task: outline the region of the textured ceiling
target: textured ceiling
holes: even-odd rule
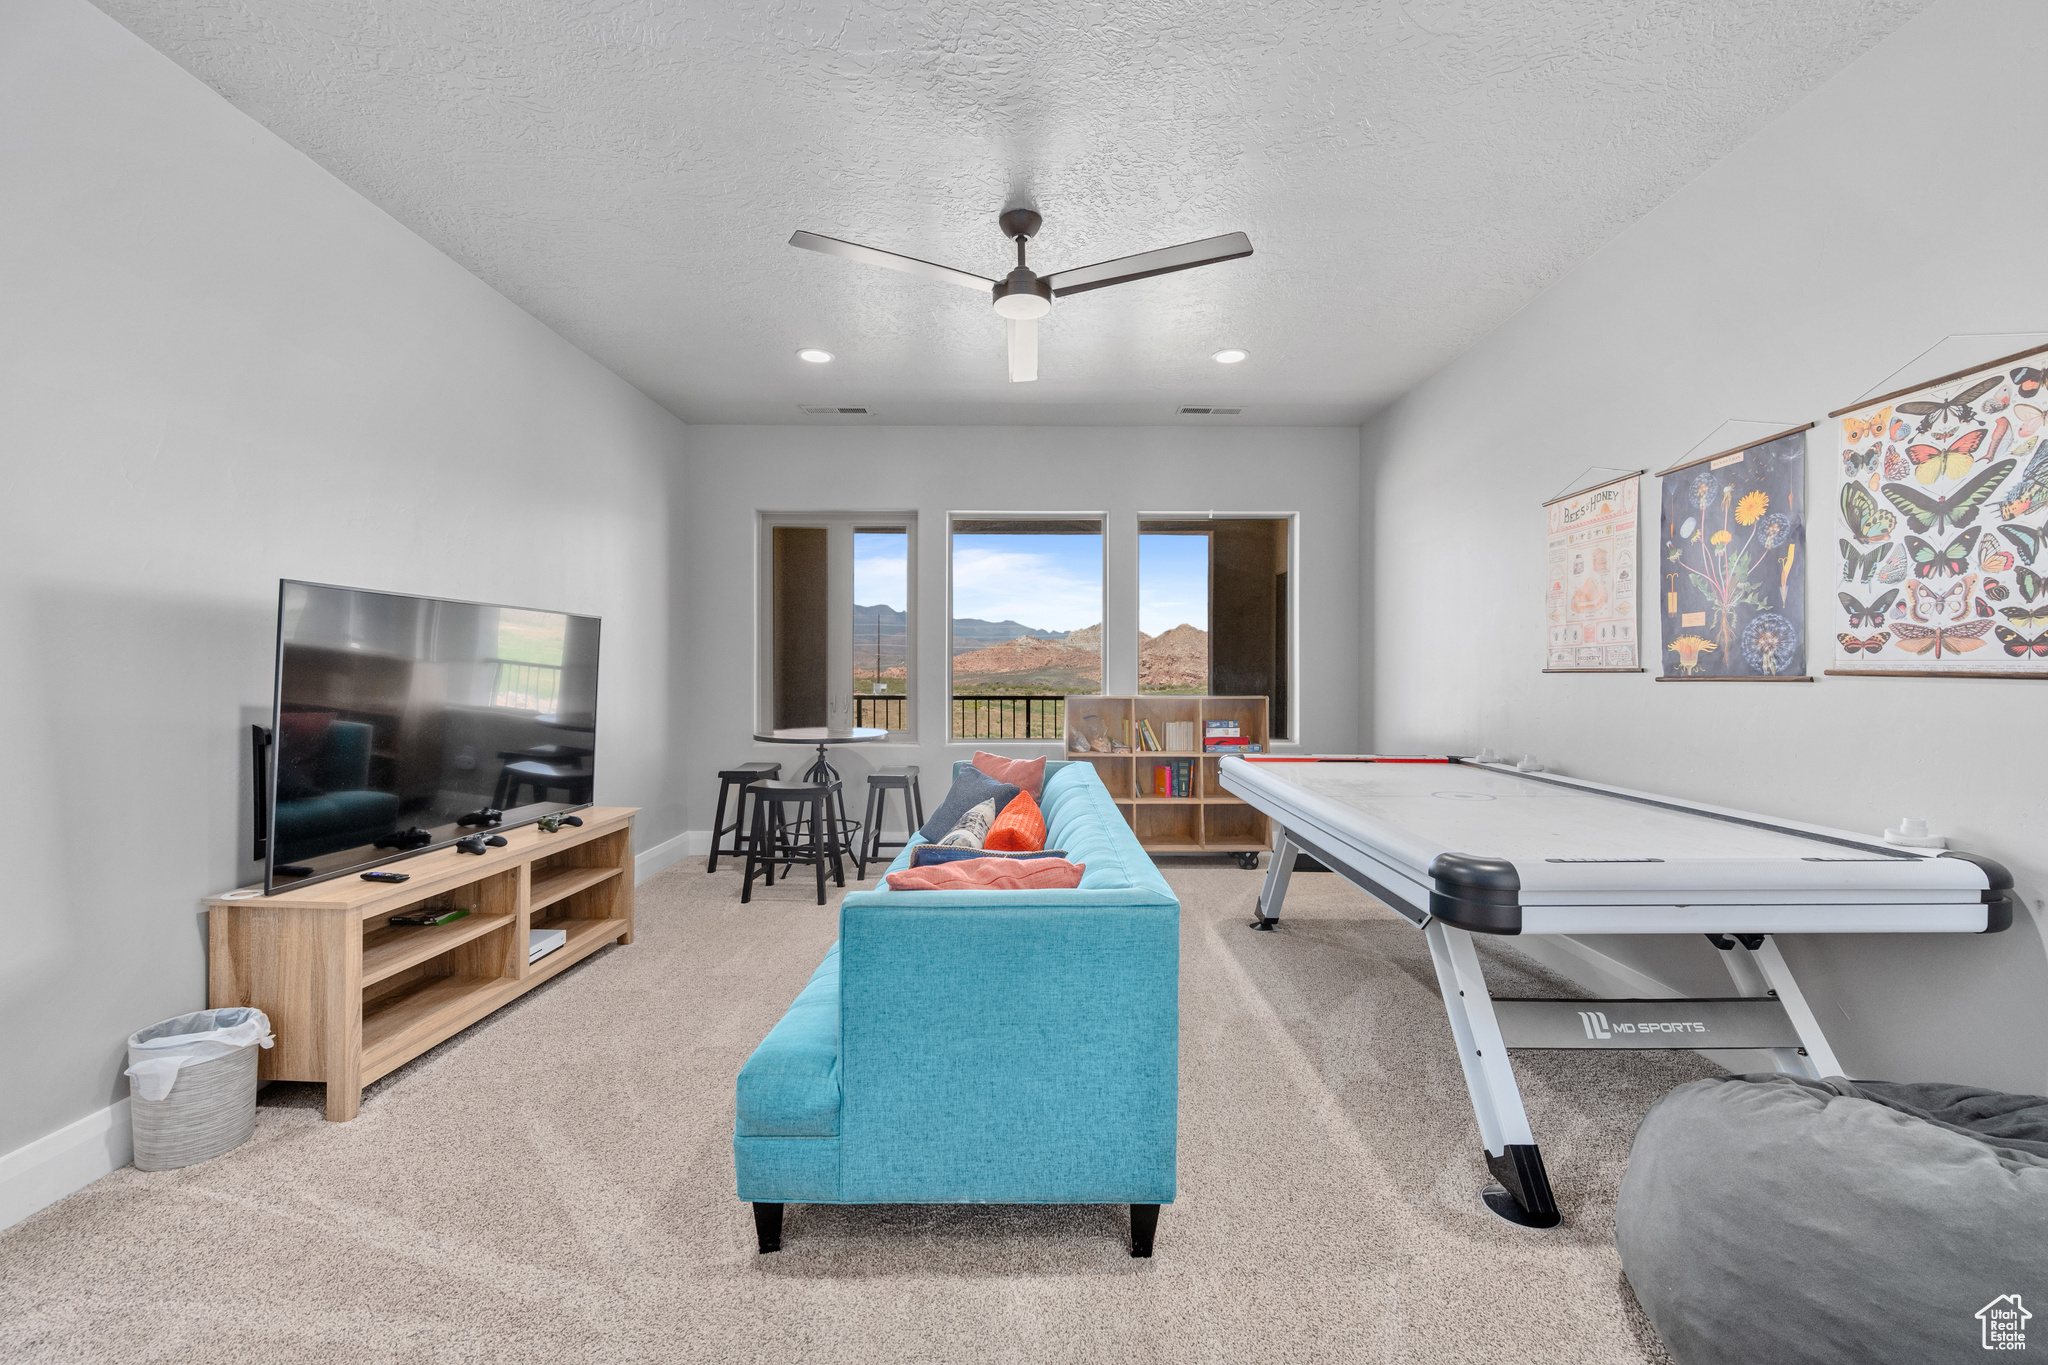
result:
[[[1355,422],[1432,371],[1922,7],[1925,0],[1420,0],[1416,3],[1173,3],[1169,0],[706,4],[635,0],[98,0],[103,9],[488,282],[690,422],[800,422],[799,403],[869,403],[882,421],[1168,421],[1179,403],[1242,403],[1254,422]],[[1032,263],[1045,271],[1233,230],[1251,234],[1254,257],[1064,299],[1041,327],[1041,381],[1006,383],[1001,319],[968,291],[787,247],[798,227],[996,275],[1007,261],[995,214],[1015,203],[1046,215]],[[1207,358],[1224,345],[1249,348],[1253,359],[1227,371]],[[800,345],[836,351],[830,367],[795,360]]]

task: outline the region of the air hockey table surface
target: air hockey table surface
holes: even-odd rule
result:
[[[1426,935],[1495,1189],[1483,1192],[1488,1206],[1510,1220],[1545,1228],[1561,1220],[1509,1061],[1509,1049],[1765,1049],[1780,1071],[1818,1078],[1842,1072],[1772,935],[1780,933],[1984,933],[2010,926],[2012,878],[2001,865],[1981,855],[1894,846],[1870,836],[1457,757],[1258,756],[1221,759],[1219,783],[1274,821],[1276,843],[1252,928],[1277,929],[1297,853],[1306,853],[1401,914]],[[1727,998],[1494,1000],[1487,988],[1471,935],[1636,934],[1703,934],[1721,953],[1736,990]]]

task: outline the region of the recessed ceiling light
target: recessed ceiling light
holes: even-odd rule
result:
[[[831,361],[835,358],[831,352],[816,348],[805,348],[796,352],[798,358],[806,362],[823,364]]]
[[[1240,363],[1248,358],[1248,352],[1241,349],[1232,348],[1219,351],[1212,358],[1218,363],[1226,365]]]

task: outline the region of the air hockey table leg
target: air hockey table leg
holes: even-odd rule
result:
[[[1261,930],[1271,930],[1277,927],[1293,866],[1300,849],[1283,830],[1270,861],[1269,869],[1256,903],[1256,916],[1250,927]]]
[[[1486,1165],[1502,1188],[1482,1195],[1489,1208],[1505,1219],[1528,1227],[1555,1227],[1561,1220],[1528,1120],[1470,934],[1432,919],[1425,931],[1486,1156]]]
[[[1747,998],[1775,994],[1800,1039],[1801,1048],[1770,1048],[1777,1072],[1817,1079],[1844,1074],[1812,1011],[1773,938],[1767,935],[1737,936],[1721,954],[1738,992]],[[1727,937],[1709,936],[1718,948]]]

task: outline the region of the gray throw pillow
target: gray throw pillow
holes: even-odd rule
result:
[[[981,849],[986,836],[996,817],[996,802],[991,798],[969,809],[954,828],[935,842],[941,848]]]
[[[918,832],[926,841],[936,843],[959,824],[961,818],[969,809],[993,797],[997,816],[1017,794],[1019,789],[1015,785],[999,782],[972,768],[966,768],[954,781],[948,794]]]

